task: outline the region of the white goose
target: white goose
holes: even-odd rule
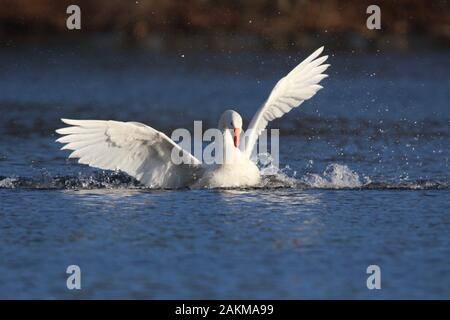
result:
[[[209,165],[203,164],[188,151],[184,150],[165,134],[141,123],[135,122],[122,122],[110,120],[80,120],[60,119],[69,126],[55,131],[64,136],[55,141],[66,144],[61,149],[74,150],[68,158],[79,158],[79,163],[107,170],[120,170],[132,176],[145,185],[152,188],[211,187],[242,187],[255,186],[260,183],[260,171],[251,159],[251,155],[260,134],[271,120],[279,118],[311,97],[322,88],[318,83],[328,75],[322,73],[328,68],[330,64],[323,64],[329,56],[319,57],[323,50],[322,46],[297,66],[277,83],[266,101],[257,112],[250,123],[246,132],[247,142],[243,150],[239,149],[240,136],[242,132],[242,118],[238,113],[232,110],[225,111],[220,118],[218,127],[223,133],[223,148],[224,160],[222,164]],[[175,164],[171,157],[174,147],[176,152],[182,152],[187,160],[184,164]]]

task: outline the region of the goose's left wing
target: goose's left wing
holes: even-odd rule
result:
[[[312,97],[322,88],[318,83],[328,75],[322,73],[329,67],[329,64],[322,64],[327,60],[328,56],[317,57],[323,52],[323,46],[313,53],[296,67],[287,75],[277,82],[267,100],[254,116],[246,132],[245,153],[250,158],[259,135],[266,127],[269,121],[279,118],[291,110]]]

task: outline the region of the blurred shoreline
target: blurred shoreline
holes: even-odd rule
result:
[[[9,47],[24,44],[75,44],[81,46],[103,46],[111,48],[137,47],[158,51],[191,50],[234,51],[269,50],[293,50],[313,48],[324,44],[336,50],[359,50],[364,51],[391,50],[450,49],[450,7],[447,1],[436,1],[430,2],[414,0],[388,1],[378,1],[381,11],[381,30],[369,30],[366,26],[366,8],[372,2],[352,0],[344,2],[335,0],[309,1],[280,0],[230,1],[196,0],[179,1],[171,0],[158,1],[150,0],[131,1],[83,0],[74,1],[27,0],[3,0],[0,10],[0,47]],[[66,7],[71,4],[77,4],[81,9],[82,30],[69,31],[66,27]]]

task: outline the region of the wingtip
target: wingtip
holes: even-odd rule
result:
[[[69,124],[70,121],[73,121],[71,119],[63,118],[59,119],[64,123]]]
[[[78,158],[76,154],[76,151],[73,151],[68,157],[69,159],[73,159]]]
[[[318,57],[319,57],[322,52],[323,52],[324,48],[324,46],[321,46],[321,47],[314,51],[309,57],[305,59],[302,63],[308,63],[312,61]]]

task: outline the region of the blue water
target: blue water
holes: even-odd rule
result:
[[[79,48],[26,47],[1,49],[0,58],[0,298],[369,298],[450,298],[450,131],[449,84],[450,65],[447,53],[392,53],[360,54],[328,51],[332,67],[317,96],[272,125],[281,129],[280,144],[281,172],[266,177],[261,188],[226,190],[148,190],[127,175],[88,168],[66,158],[69,153],[59,150],[54,129],[61,127],[59,117],[141,121],[167,133],[178,127],[193,129],[193,120],[204,120],[204,127],[214,127],[223,109],[232,107],[244,115],[245,125],[277,80],[305,57],[309,52],[252,54],[198,53],[157,54],[142,51],[110,50]],[[80,266],[82,273],[82,290],[69,291],[66,287],[66,267],[73,264]],[[366,268],[374,264],[381,267],[381,290],[368,290]]]

